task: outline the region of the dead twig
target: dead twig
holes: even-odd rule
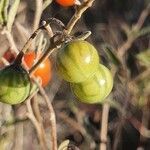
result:
[[[68,34],[70,34],[73,28],[77,22],[81,17],[84,12],[85,11],[90,7],[91,7],[93,3],[95,0],[88,0],[84,2],[83,3],[81,6],[77,7],[76,11],[72,18],[70,20],[66,27],[65,32]]]
[[[17,55],[19,52],[19,50],[18,50],[13,37],[11,33],[7,30],[6,29],[5,27],[1,33],[2,34],[4,34],[8,40],[9,43],[11,47],[11,49],[13,49]]]
[[[131,46],[138,36],[135,35],[139,32],[143,25],[147,17],[150,13],[150,3],[142,12],[136,24],[131,28],[130,33],[131,34],[128,34],[127,40],[119,47],[117,51],[118,51],[118,55],[120,59],[121,61],[123,57],[127,51]]]
[[[38,137],[42,150],[47,150],[46,143],[46,142],[44,138],[43,131],[42,133],[41,127],[39,123],[35,117],[31,106],[31,99],[30,98],[26,101],[27,111],[28,109],[27,116],[31,121],[35,127],[37,132]]]
[[[101,140],[100,146],[100,150],[106,150],[107,148],[107,137],[108,123],[109,110],[110,106],[108,103],[106,103],[103,105],[102,116],[101,126],[100,135],[100,142]]]
[[[43,0],[35,0],[36,4],[36,8],[35,13],[33,25],[33,31],[35,31],[39,26],[40,21],[43,10],[42,8],[43,2]]]

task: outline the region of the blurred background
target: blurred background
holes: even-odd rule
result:
[[[95,0],[92,7],[89,8],[81,17],[71,33],[73,35],[78,35],[83,32],[88,31],[92,32],[91,36],[86,40],[93,44],[97,50],[101,59],[101,63],[108,67],[111,71],[114,77],[114,87],[108,99],[113,101],[109,109],[107,142],[100,140],[102,117],[102,105],[90,105],[84,104],[78,101],[73,94],[68,83],[62,80],[57,74],[55,68],[55,51],[50,58],[52,65],[52,78],[48,85],[44,88],[48,97],[52,104],[56,114],[57,132],[57,137],[58,145],[68,138],[72,145],[69,149],[94,150],[99,149],[100,143],[105,142],[108,150],[150,150],[150,63],[150,0]],[[4,31],[5,22],[0,27],[0,57],[2,58],[6,52],[10,51],[12,61],[14,60],[13,56],[18,52],[15,49],[21,50],[27,40],[42,21],[52,17],[59,19],[66,25],[74,14],[75,10],[75,6],[69,7],[63,7],[53,1],[43,8],[42,14],[39,13],[38,19],[35,19],[35,14],[41,11],[41,5],[37,6],[38,0],[21,0],[18,7],[16,16],[10,32]],[[6,104],[0,103],[0,150],[36,150],[40,149],[40,146],[36,130],[34,126],[26,116],[26,107],[25,103],[19,105],[11,106]],[[38,103],[46,136],[46,141],[49,150],[51,128],[49,120],[49,114],[47,106],[42,95],[39,92],[33,99],[39,102]],[[35,45],[31,45],[30,50],[37,49],[40,38],[43,36],[46,42],[44,50],[48,48],[50,41],[46,32],[42,32],[36,37]],[[52,24],[52,28],[54,32],[61,29]],[[14,1],[10,0],[9,8]],[[4,65],[3,62],[0,63],[1,69]],[[39,4],[43,2],[44,3],[46,1],[39,0]]]

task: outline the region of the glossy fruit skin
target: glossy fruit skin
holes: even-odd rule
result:
[[[42,86],[45,87],[50,81],[52,77],[52,65],[49,59],[47,59],[42,63],[41,63],[37,69],[34,73],[34,74],[36,77],[40,77],[42,81]],[[34,63],[35,59],[36,59],[36,55],[34,51],[31,51],[27,52],[24,56],[24,60],[26,64],[30,69]]]
[[[110,93],[112,89],[113,85],[113,79],[111,73],[108,68],[107,68],[103,65],[100,64],[98,69],[96,73],[89,79],[84,82],[80,83],[75,83],[71,84],[71,87],[74,94],[76,95],[80,102],[87,103],[87,104],[102,103],[105,99]]]
[[[68,43],[58,51],[57,55],[56,66],[58,72],[63,79],[69,82],[74,82],[76,83],[85,81],[85,80],[93,75],[97,69],[99,65],[99,57],[97,51],[94,47],[94,46],[87,42],[88,41],[79,40],[75,40],[77,41],[72,41]]]
[[[24,101],[28,96],[30,92],[31,85],[30,80],[30,78],[26,70],[21,67],[20,65],[16,65],[12,64],[13,65],[8,66],[1,70],[0,71],[0,102],[1,102],[13,105],[16,104],[18,104]]]
[[[73,6],[75,4],[75,0],[56,0],[57,3],[62,6],[65,7]]]

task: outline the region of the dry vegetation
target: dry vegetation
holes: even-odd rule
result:
[[[64,8],[60,6],[53,1],[49,0],[20,0],[20,4],[18,0],[10,0],[10,7],[14,1],[19,4],[17,9],[17,6],[13,9],[8,8],[8,20],[9,24],[4,24],[0,26],[0,46],[1,68],[3,64],[8,65],[7,61],[2,55],[10,48],[12,52],[18,54],[21,50],[25,51],[31,49],[44,49],[45,54],[38,63],[47,57],[49,57],[53,63],[53,76],[51,81],[46,88],[42,88],[37,80],[33,79],[38,87],[29,97],[24,103],[18,105],[12,106],[6,104],[0,103],[0,150],[36,150],[40,149],[45,150],[49,149],[54,150],[58,149],[61,150],[69,149],[93,150],[99,149],[104,150],[134,150],[146,150],[150,149],[150,74],[150,4],[148,0],[82,0],[81,6]],[[83,36],[96,47],[101,58],[102,63],[111,69],[114,77],[114,85],[113,90],[103,105],[89,105],[78,102],[71,91],[69,84],[61,79],[56,73],[55,66],[55,58],[57,50],[61,43],[59,36],[55,37],[58,43],[52,43],[53,36],[61,30],[67,34],[78,35],[82,32],[90,30],[92,34],[88,38]],[[65,29],[60,28],[57,21],[51,17],[59,19],[65,24]],[[38,34],[34,41],[32,33],[37,29]],[[36,69],[36,65],[28,72],[32,73]],[[15,17],[15,8],[17,12]],[[50,21],[54,22],[49,25]],[[59,147],[62,142],[63,144]]]

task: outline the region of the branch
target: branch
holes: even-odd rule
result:
[[[77,7],[76,11],[72,18],[70,20],[66,27],[66,31],[64,31],[68,34],[70,34],[73,28],[77,22],[81,17],[84,12],[85,11],[90,7],[91,7],[93,3],[95,0],[86,0],[88,1],[84,2],[83,3],[81,6]]]
[[[19,50],[18,50],[13,37],[11,33],[5,28],[4,29],[1,33],[2,34],[6,35],[6,39],[7,38],[9,43],[11,47],[11,49],[13,49],[17,55],[19,52]]]
[[[45,0],[42,7],[43,11],[52,3],[52,0]]]
[[[139,36],[137,36],[141,29],[147,17],[150,13],[150,3],[143,11],[140,16],[137,22],[132,28],[129,35],[128,36],[127,41],[122,44],[118,49],[117,52],[118,50],[118,55],[121,61],[123,57],[127,51],[131,46],[133,43]]]
[[[102,116],[101,126],[100,139],[101,143],[100,144],[100,150],[106,150],[107,148],[107,144],[106,146],[107,141],[107,137],[108,123],[109,110],[110,106],[108,103],[106,103],[103,105]]]
[[[85,2],[78,8],[68,24],[67,25],[66,29],[63,31],[67,34],[71,34],[70,33],[72,30],[77,21],[78,21],[86,9],[90,7],[93,4],[94,0],[89,0]],[[48,49],[35,65],[30,69],[29,73],[32,74],[42,62],[46,60],[57,48],[58,50],[58,47],[65,41],[60,41],[62,40],[58,41],[50,46]],[[43,27],[45,28],[45,24]]]
[[[49,99],[49,98],[46,93],[42,86],[36,81],[35,81],[38,86],[40,91],[44,98],[48,108],[50,116],[51,131],[50,134],[51,132],[51,150],[57,150],[57,133],[56,130],[57,132],[56,127],[56,118],[54,110],[52,105]]]
[[[134,27],[135,30],[140,30],[142,27],[147,17],[150,13],[150,2],[147,7],[144,9],[139,18],[135,26]]]
[[[28,99],[26,102],[27,109],[28,111],[27,116],[31,121],[35,127],[38,135],[38,137],[42,150],[46,150],[47,148],[46,147],[46,143],[44,139],[43,133],[41,129],[41,127],[34,115],[31,105],[31,99]]]
[[[45,91],[37,81],[38,88],[39,86],[40,91],[43,96],[48,107],[49,112],[50,114],[51,134],[51,149],[53,150],[57,150],[57,140],[56,123],[55,113],[54,111],[51,103]],[[46,148],[45,143],[45,142],[43,139],[43,137],[40,125],[34,115],[33,112],[31,105],[31,98],[36,94],[38,90],[37,90],[29,96],[27,101],[26,102],[27,108],[29,113],[27,115],[34,125],[37,131],[39,140],[42,147],[44,149]],[[68,34],[70,33],[73,28],[75,24],[80,18],[82,14],[87,8],[91,6],[94,0],[89,0],[85,2],[76,10],[76,12],[69,23],[68,22],[67,29],[63,32],[65,32]],[[29,73],[31,75],[41,63],[51,55],[53,51],[57,49],[64,41],[62,39],[59,41],[57,41],[49,47],[49,48],[39,60],[30,70]],[[33,40],[41,30],[46,29],[51,37],[52,36],[54,35],[49,32],[51,30],[47,24],[45,24],[40,27],[34,32],[26,43],[23,48],[19,54],[16,59],[19,58],[23,57],[24,54],[32,43],[33,41]]]
[[[36,4],[35,17],[34,16],[33,30],[34,31],[38,28],[40,21],[43,10],[42,8],[43,2],[43,0],[35,0]]]

